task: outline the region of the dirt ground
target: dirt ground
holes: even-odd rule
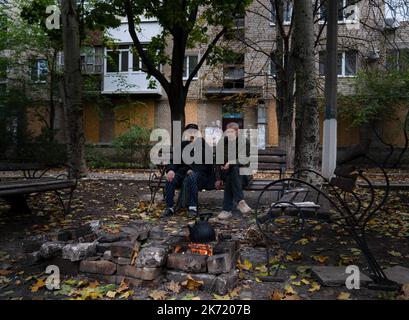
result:
[[[182,212],[171,218],[161,218],[161,195],[158,195],[157,205],[152,213],[147,213],[144,206],[149,198],[149,189],[146,182],[134,180],[110,180],[83,180],[76,191],[71,214],[64,216],[53,193],[32,196],[28,201],[33,213],[24,215],[10,214],[6,205],[0,202],[0,299],[132,299],[308,299],[394,299],[403,293],[382,292],[363,288],[356,290],[349,290],[344,287],[325,287],[318,284],[309,271],[309,266],[320,265],[358,265],[364,273],[368,273],[364,258],[354,242],[345,231],[331,225],[317,226],[294,247],[286,258],[280,273],[284,278],[285,282],[263,282],[258,278],[266,274],[266,260],[265,249],[262,242],[252,238],[248,230],[255,226],[254,217],[245,217],[236,212],[230,221],[222,223],[213,222],[215,227],[239,240],[241,244],[240,280],[236,288],[224,297],[200,291],[190,291],[177,284],[164,283],[157,287],[148,290],[136,289],[124,291],[118,290],[118,286],[95,282],[79,276],[73,277],[63,275],[63,289],[58,291],[49,291],[42,285],[38,285],[45,276],[44,271],[31,269],[25,262],[26,257],[22,245],[24,239],[34,235],[48,233],[55,230],[80,226],[92,220],[100,220],[104,226],[112,230],[136,220],[143,220],[154,226],[161,226],[168,232],[184,229],[191,220]],[[409,267],[409,227],[408,192],[394,192],[390,195],[390,200],[379,216],[369,223],[368,241],[382,268],[397,265]],[[217,214],[221,209],[222,191],[200,192],[201,210]],[[249,205],[254,207],[258,193],[249,191],[246,195]],[[108,294],[117,290],[117,294]]]

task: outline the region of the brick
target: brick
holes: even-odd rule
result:
[[[155,279],[150,281],[128,277],[118,276],[119,280],[120,278],[119,284],[123,281],[130,287],[134,287],[153,288],[158,288],[158,287],[161,283],[163,279],[163,276],[160,276]]]
[[[97,253],[103,254],[104,253],[111,250],[111,243],[97,243],[96,245],[96,249]]]
[[[108,250],[104,252],[103,257],[104,260],[107,260],[111,261],[112,259],[111,251],[109,250]]]
[[[78,261],[87,258],[96,254],[96,244],[94,243],[80,243],[76,244],[68,244],[62,248],[62,257],[71,261]]]
[[[191,254],[187,253],[183,254],[177,253],[173,253],[168,256],[167,261],[167,267],[171,269],[175,269],[187,272],[198,273],[202,272],[206,272],[207,266],[207,256],[203,255]]]
[[[384,271],[385,275],[391,280],[399,284],[403,285],[409,283],[409,268],[403,267],[398,265],[385,269]]]
[[[79,238],[93,233],[91,226],[88,224],[87,224],[80,227],[71,229],[69,230],[71,234],[72,239],[75,240],[79,239]]]
[[[90,279],[97,280],[100,282],[102,282],[112,284],[120,284],[123,278],[117,275],[107,275],[92,273],[84,273],[83,275]]]
[[[136,260],[136,266],[141,267],[160,267],[164,265],[165,265],[167,256],[167,251],[165,248],[156,246],[150,246],[141,249]]]
[[[126,241],[122,241],[120,242],[116,242],[111,244],[111,255],[114,257],[120,257],[131,258],[132,256],[134,245],[132,242]]]
[[[230,255],[226,253],[222,254],[219,254],[208,257],[207,262],[207,268],[209,273],[212,274],[217,274],[226,273],[230,272],[235,265],[237,254],[234,254],[233,257]]]
[[[97,233],[97,238],[98,242],[103,243],[109,243],[118,242],[126,239],[126,236],[122,234],[112,234],[102,230],[98,232]]]
[[[214,290],[216,283],[217,278],[215,275],[207,274],[208,273],[190,274],[182,271],[168,270],[167,269],[166,276],[167,280],[170,281],[174,280],[173,281],[181,283],[182,282],[186,280],[189,274],[193,279],[200,281],[203,281],[203,285],[199,289],[211,292]]]
[[[27,265],[31,266],[32,265],[40,263],[42,261],[42,257],[40,256],[39,251],[34,251],[36,252],[28,253],[26,256],[26,261]]]
[[[39,236],[34,236],[24,240],[23,244],[23,248],[25,253],[30,253],[35,251],[39,251],[43,243],[44,243],[50,240],[49,238],[44,235],[37,235]]]
[[[93,273],[105,275],[113,275],[116,271],[117,265],[112,262],[104,260],[94,261],[81,260],[80,264],[79,269],[81,272],[88,273]]]
[[[93,233],[89,234],[88,234],[84,236],[78,238],[78,242],[83,243],[90,242],[94,242],[97,238],[97,236]]]
[[[70,231],[68,230],[60,230],[50,235],[50,239],[54,241],[64,241],[64,242],[68,241],[72,239],[72,235]]]
[[[47,263],[50,265],[55,265],[59,267],[60,273],[61,276],[70,275],[70,276],[77,275],[79,272],[79,261],[72,261],[64,259],[60,257],[54,257]]]
[[[312,275],[319,280],[320,283],[325,286],[345,286],[346,279],[350,274],[346,274],[346,267],[326,266],[314,266],[310,269],[312,270]],[[363,286],[373,281],[362,272],[360,272],[360,284]]]
[[[60,256],[62,251],[62,249],[65,244],[62,242],[53,241],[55,242],[47,242],[42,244],[40,248],[39,253],[40,257],[45,258],[43,259],[48,259],[52,258],[56,256]]]
[[[141,268],[133,266],[127,265],[126,266],[118,265],[117,269],[118,275],[134,278],[144,280],[153,280],[160,276],[162,273],[162,269],[160,268],[149,268],[145,267]]]
[[[238,273],[234,270],[230,272],[225,274],[220,275],[216,278],[215,285],[215,289],[214,287],[215,292],[221,295],[224,295],[235,288],[238,278]]]
[[[130,265],[132,260],[129,258],[128,258],[119,257],[114,260],[114,262],[115,262],[119,265]]]

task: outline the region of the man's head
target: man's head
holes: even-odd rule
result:
[[[225,134],[228,138],[228,139],[232,140],[236,138],[237,138],[239,129],[239,125],[238,124],[234,122],[231,122],[227,124]]]
[[[186,126],[184,131],[184,135],[186,139],[186,140],[193,141],[199,134],[199,128],[197,124],[191,123],[187,125]]]

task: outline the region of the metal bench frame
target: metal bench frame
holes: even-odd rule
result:
[[[381,195],[376,195],[372,183],[366,176],[363,170],[347,163],[340,164],[335,171],[336,176],[329,181],[319,173],[308,169],[295,172],[291,178],[280,179],[271,183],[260,193],[255,210],[256,223],[265,240],[268,272],[271,277],[270,251],[274,243],[284,250],[275,269],[274,276],[276,276],[285,256],[295,243],[304,235],[312,230],[316,225],[307,227],[306,221],[315,221],[315,223],[332,223],[346,229],[364,255],[368,264],[373,282],[372,288],[387,290],[396,290],[398,286],[395,282],[388,279],[368,246],[366,238],[366,230],[367,224],[386,203],[389,192],[389,179],[386,171],[373,160],[365,155],[360,155],[360,159],[379,168],[382,172],[386,187]],[[272,232],[272,227],[281,228],[277,221],[285,217],[292,218],[296,225],[292,235],[286,239],[281,238]],[[272,193],[265,193],[277,185],[283,185],[282,189],[267,210],[262,210],[262,197]],[[358,178],[364,182],[369,192],[369,199],[367,194],[361,194],[356,190]],[[297,198],[297,189],[305,191],[305,195]],[[312,201],[314,205],[301,205],[307,201]],[[291,192],[295,194],[292,198],[288,196]],[[311,181],[305,180],[306,175]]]
[[[2,198],[12,206],[12,210],[22,210],[27,212],[31,211],[26,202],[26,197],[32,194],[52,191],[57,197],[63,209],[64,215],[70,213],[73,194],[78,184],[78,179],[70,177],[71,170],[69,170],[70,166],[66,164],[58,164],[59,167],[64,167],[67,171],[66,173],[62,173],[54,177],[44,177],[45,173],[54,167],[56,165],[51,166],[34,164],[23,164],[20,166],[17,164],[8,168],[7,171],[23,171],[23,178],[21,179],[6,181],[0,181],[0,198]]]

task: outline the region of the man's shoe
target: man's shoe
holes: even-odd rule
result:
[[[247,204],[245,201],[246,200],[242,200],[238,203],[237,208],[242,214],[250,214],[252,210]]]
[[[163,217],[169,217],[173,215],[174,215],[174,209],[172,208],[166,208],[163,213]]]
[[[231,211],[227,211],[223,210],[217,217],[217,219],[224,220],[230,219],[232,217],[232,213]]]

